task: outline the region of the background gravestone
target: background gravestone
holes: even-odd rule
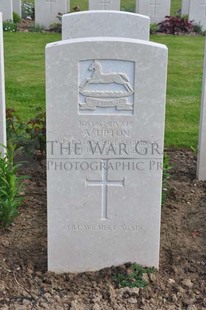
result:
[[[5,87],[4,68],[4,59],[3,40],[2,21],[2,13],[0,13],[0,144],[6,145],[6,125],[5,106]],[[4,148],[0,145],[0,152],[3,153],[4,153]]]
[[[12,0],[0,0],[0,12],[2,12],[3,16],[3,21],[4,21],[8,20],[13,21],[13,4]]]
[[[89,0],[89,10],[120,10],[120,0]]]
[[[203,30],[206,30],[206,0],[190,0],[189,18],[189,19],[194,21],[195,23],[199,23],[202,27]]]
[[[151,23],[158,23],[164,20],[165,18],[165,16],[170,15],[170,10],[171,0],[137,0],[136,7],[138,11],[136,11],[140,14],[142,14],[150,17]]]
[[[190,0],[182,0],[181,14],[182,16],[187,15],[189,15],[190,4]]]
[[[198,151],[197,162],[197,178],[200,180],[206,180],[206,44],[205,46],[205,50],[203,78],[202,92],[201,105],[201,115],[200,120],[199,139]]]
[[[84,12],[68,14],[64,15],[62,21],[62,40],[70,39],[74,38],[102,36],[115,37],[125,37],[138,39],[149,40],[150,28],[150,21],[148,17],[132,13],[125,12],[111,11],[98,11],[100,12],[92,11],[88,11]]]
[[[21,0],[13,0],[13,11],[19,15],[21,18],[22,16],[22,5]]]
[[[70,8],[70,6],[68,0],[35,0],[35,23],[42,26],[47,27],[49,27],[51,24],[59,22],[57,18],[58,13],[60,13],[64,14],[69,12]]]
[[[123,38],[97,37],[99,38],[81,38],[57,42],[47,45],[46,52],[47,135],[48,146],[47,150],[48,220],[48,267],[51,272],[79,272],[99,269],[128,262],[138,262],[139,264],[158,267],[159,258],[161,196],[162,170],[166,87],[167,47],[147,41]]]

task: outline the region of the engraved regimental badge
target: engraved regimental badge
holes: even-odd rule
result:
[[[134,108],[134,62],[118,60],[87,60],[85,61],[80,61],[79,66],[79,114],[133,114]]]

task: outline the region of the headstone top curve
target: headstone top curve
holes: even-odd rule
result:
[[[161,48],[167,50],[168,50],[168,47],[166,45],[159,43],[143,40],[130,38],[118,37],[87,37],[85,38],[78,38],[70,39],[49,43],[46,45],[46,49],[53,47],[67,45],[67,44],[89,42],[111,42],[130,43],[134,43],[134,44],[138,43],[142,45],[149,45],[157,48]]]
[[[99,14],[106,15],[115,14],[132,16],[137,17],[141,17],[149,20],[150,19],[149,16],[144,15],[136,13],[123,11],[119,11],[111,10],[107,11],[101,10],[87,10],[89,11],[74,12],[66,14],[63,15],[63,19],[67,17],[68,16],[73,17],[71,16],[80,15],[88,15]]]

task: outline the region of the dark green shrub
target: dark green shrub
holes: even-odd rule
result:
[[[118,287],[131,287],[129,288],[136,287],[143,288],[147,286],[149,284],[148,283],[144,278],[144,274],[150,274],[154,272],[155,270],[155,268],[151,268],[143,267],[135,263],[125,270],[125,272],[117,273],[114,277],[114,279]]]
[[[15,23],[19,23],[21,19],[19,15],[15,12],[13,12],[13,22]]]
[[[194,32],[199,34],[203,34],[202,25],[201,27],[200,23],[194,23],[193,26]]]
[[[6,153],[4,157],[0,156],[0,226],[4,227],[9,226],[12,222],[18,215],[18,209],[22,202],[23,198],[20,194],[23,189],[24,185],[22,181],[25,177],[17,175],[18,170],[21,165],[19,164],[15,164],[14,161],[15,154],[14,150],[15,146],[11,146],[6,149]]]
[[[35,12],[34,3],[28,2],[24,2],[22,5],[22,17],[25,18],[33,20],[35,19]]]
[[[14,109],[7,109],[6,112],[6,116],[7,136],[7,140],[9,145],[15,145],[17,149],[25,144],[25,142],[29,139],[29,135],[26,132],[26,123],[23,123],[21,120],[16,114]]]
[[[61,33],[62,29],[62,24],[60,23],[54,23],[49,26],[49,31],[57,33]]]
[[[38,109],[37,110],[37,114],[34,118],[27,122],[27,127],[26,131],[29,136],[30,141],[33,141],[33,145],[35,146],[35,150],[38,150],[40,153],[41,157],[45,157],[46,153],[46,113],[40,108]]]
[[[16,32],[17,30],[17,24],[10,21],[4,21],[3,24],[3,31],[8,32]]]
[[[46,152],[46,116],[45,112],[41,108],[37,108],[37,115],[33,118],[27,122],[23,122],[16,114],[14,109],[7,109],[6,113],[7,123],[7,139],[9,144],[15,144],[17,148],[22,147],[22,150],[26,153],[35,156],[38,151],[40,157],[44,159]]]
[[[154,34],[157,33],[158,29],[158,25],[154,23],[155,24],[150,24],[150,34]]]

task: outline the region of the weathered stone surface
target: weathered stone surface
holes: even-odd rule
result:
[[[48,248],[49,270],[57,272],[78,272],[99,269],[128,262],[138,262],[139,264],[158,267],[159,259],[160,219],[161,204],[162,160],[165,106],[167,51],[165,46],[146,41],[122,38],[97,37],[67,40],[49,44],[46,49],[47,87],[48,193]]]
[[[8,20],[13,21],[13,4],[12,0],[0,0],[0,12],[2,12],[3,16],[3,21],[4,21]]]
[[[35,0],[35,23],[41,26],[48,27],[52,24],[55,23],[59,22],[57,18],[58,13],[64,14],[68,13],[70,9],[70,5],[68,0]]]
[[[19,15],[21,18],[22,14],[22,6],[21,8],[22,5],[21,0],[13,0],[13,11]]]
[[[201,25],[203,30],[206,30],[206,1],[204,0],[190,0],[189,18],[189,19],[194,21],[196,23]]]
[[[139,39],[145,40],[149,40],[150,26],[150,21],[148,17],[142,15],[131,13],[126,12],[102,11],[87,11],[83,12],[68,14],[64,14],[62,21],[62,38],[63,40],[76,38],[105,36],[108,37],[121,37]]]
[[[0,153],[4,153],[4,149],[1,145],[2,144],[6,146],[6,125],[5,106],[5,85],[4,66],[4,58],[3,39],[2,20],[2,14],[0,13]]]
[[[89,10],[120,10],[120,0],[89,0]]]
[[[200,180],[206,180],[206,44],[205,47],[205,58],[204,62],[203,79],[202,89],[201,108],[201,113],[200,120],[199,135],[198,151],[197,160],[197,178]]]
[[[182,16],[187,15],[189,15],[190,4],[190,0],[182,0],[181,14]]]
[[[170,10],[171,0],[137,0],[136,6],[138,14],[142,14],[150,17],[151,23],[158,23],[162,21],[165,17],[166,15],[170,15]]]

